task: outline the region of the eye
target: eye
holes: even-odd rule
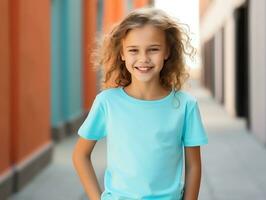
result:
[[[137,53],[138,51],[138,49],[129,49],[128,51],[131,53]]]
[[[152,48],[148,50],[151,52],[156,52],[160,50],[159,48]]]

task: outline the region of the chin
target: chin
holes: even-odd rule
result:
[[[147,83],[151,81],[153,79],[150,77],[135,77],[135,79],[139,82]]]

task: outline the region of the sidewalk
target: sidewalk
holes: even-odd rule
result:
[[[209,138],[209,144],[202,147],[202,162],[203,166],[202,173],[202,182],[199,200],[263,200],[266,196],[266,147],[257,141],[256,138],[245,129],[245,122],[240,119],[235,119],[231,117],[209,96],[208,92],[200,88],[194,88],[190,91],[198,98],[202,116]],[[12,196],[9,200],[85,200],[86,198],[78,178],[73,169],[71,161],[71,151],[78,136],[72,136],[57,145],[56,144],[53,162],[29,184],[20,192]],[[106,152],[105,140],[97,143],[92,157],[94,165],[101,186],[103,189],[103,175],[105,166]]]

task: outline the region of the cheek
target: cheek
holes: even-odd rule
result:
[[[159,68],[160,66],[161,70],[164,66],[165,60],[162,58],[160,58],[156,60],[156,62]]]
[[[133,64],[132,60],[128,59],[125,59],[125,65],[128,71],[132,71],[132,68]]]
[[[164,57],[161,55],[157,55],[159,56],[155,56],[153,60],[152,58],[153,61],[159,64],[163,64],[164,62]]]
[[[135,57],[133,56],[126,56],[125,58],[125,62],[127,65],[131,65],[135,63],[136,61]]]

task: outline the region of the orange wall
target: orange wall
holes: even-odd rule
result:
[[[11,45],[11,52],[10,56],[11,72],[11,130],[12,162],[17,163],[21,161],[27,156],[31,154],[44,144],[50,141],[50,1],[20,0],[12,0],[10,7]]]
[[[133,7],[136,8],[140,8],[146,6],[148,6],[150,1],[151,0],[134,0],[133,3]]]
[[[0,78],[0,112],[1,110],[0,119],[0,175],[9,167],[10,163],[10,156],[9,152],[10,144],[10,128],[9,124],[10,120],[10,90],[9,86],[10,78],[9,51],[9,27],[8,23],[9,19],[9,15],[8,4],[9,0],[0,0],[0,22],[1,26],[0,37],[0,65],[1,69]]]
[[[84,44],[83,49],[84,47],[83,56],[84,56],[83,77],[84,83],[83,81],[84,106],[85,110],[88,110],[91,106],[94,98],[97,92],[96,83],[97,81],[96,72],[92,70],[92,66],[90,62],[90,57],[95,43],[97,26],[97,0],[91,0],[89,1],[84,1],[84,19],[83,17],[84,23]]]
[[[114,23],[116,23],[120,21],[124,16],[126,12],[126,8],[125,1],[123,0],[105,0],[104,3],[104,12],[103,27],[105,32],[111,31],[110,30],[110,29]]]

